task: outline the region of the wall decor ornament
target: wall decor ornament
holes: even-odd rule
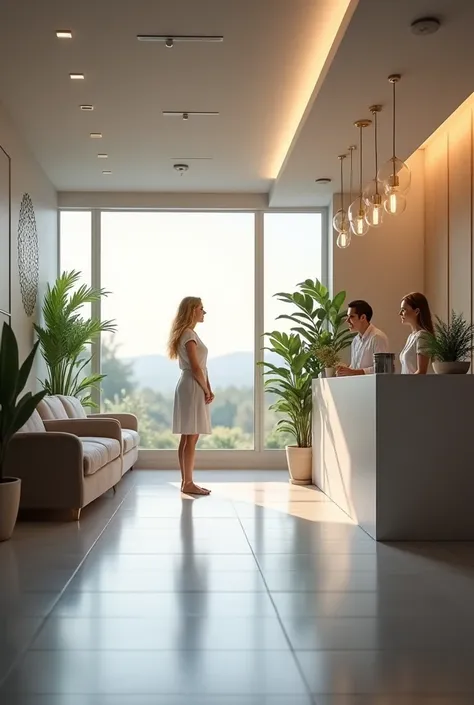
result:
[[[20,285],[23,305],[25,312],[29,318],[34,314],[37,299],[39,279],[39,248],[35,214],[32,200],[29,194],[25,193],[21,202],[18,227],[18,261]]]

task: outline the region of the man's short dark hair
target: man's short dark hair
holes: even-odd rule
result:
[[[360,317],[364,314],[368,322],[370,322],[373,316],[373,310],[369,303],[363,300],[354,300],[348,304],[348,308],[354,309],[355,313]]]

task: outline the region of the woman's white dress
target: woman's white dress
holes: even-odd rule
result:
[[[203,434],[211,434],[210,405],[206,404],[204,392],[192,374],[191,366],[186,348],[186,344],[191,340],[195,341],[197,358],[205,378],[207,378],[207,364],[208,350],[197,334],[191,329],[186,329],[180,338],[178,346],[178,361],[182,373],[177,385],[175,393],[173,413],[173,433],[186,435]]]
[[[400,354],[401,370],[401,374],[415,374],[418,368],[417,354],[424,354],[423,350],[424,336],[426,335],[426,331],[422,330],[418,330],[410,334],[407,339],[405,346]]]

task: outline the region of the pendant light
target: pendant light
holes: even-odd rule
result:
[[[347,155],[343,154],[338,157],[340,164],[340,180],[341,208],[338,210],[333,219],[333,227],[338,233],[336,245],[342,249],[348,248],[351,239],[350,230],[350,225],[347,213],[344,207],[344,191],[343,168],[343,164]]]
[[[409,167],[396,156],[396,85],[400,80],[401,76],[398,74],[394,74],[387,77],[393,88],[393,102],[392,106],[393,112],[392,141],[392,158],[382,166],[378,174],[378,179],[382,184],[385,195],[384,204],[384,208],[389,214],[396,215],[403,213],[406,207],[406,195],[410,189],[411,181],[411,173]]]
[[[383,194],[383,186],[378,179],[378,132],[377,115],[383,108],[379,105],[372,105],[370,110],[374,118],[374,144],[375,166],[375,175],[373,180],[368,183],[364,190],[363,194],[365,203],[367,207],[365,217],[369,226],[374,228],[379,227],[382,223],[384,210],[382,194]]]
[[[353,123],[359,130],[359,195],[350,205],[348,212],[350,222],[353,233],[358,236],[364,236],[369,231],[369,225],[366,220],[367,207],[363,197],[363,139],[362,137],[363,129],[371,125],[371,120],[364,119]]]

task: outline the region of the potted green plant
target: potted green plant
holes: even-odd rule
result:
[[[30,374],[39,343],[38,341],[20,367],[18,345],[13,331],[10,325],[4,322],[0,346],[0,542],[11,538],[16,521],[19,508],[21,488],[21,482],[19,478],[5,476],[5,471],[8,448],[11,438],[28,420],[33,413],[37,405],[45,395],[46,390],[33,395],[30,391],[18,399],[26,384]]]
[[[423,346],[427,356],[431,358],[433,368],[436,374],[467,374],[471,363],[471,357],[474,346],[474,326],[466,321],[462,314],[452,311],[451,320],[446,323],[436,316],[436,322],[434,328],[434,333],[425,333],[424,337]]]
[[[269,408],[284,416],[277,422],[277,429],[294,437],[296,445],[287,445],[286,450],[290,479],[293,484],[304,485],[311,483],[311,469],[312,453],[311,449],[312,431],[312,374],[307,368],[307,364],[313,353],[303,344],[299,335],[294,333],[288,334],[274,331],[266,334],[270,344],[265,349],[280,356],[285,363],[282,367],[266,361],[259,363],[266,368],[264,373],[267,377],[265,384],[266,391],[275,395],[278,399]]]
[[[336,369],[340,361],[340,356],[334,342],[332,334],[328,331],[323,331],[320,336],[318,342],[314,345],[312,349],[315,356],[321,365],[325,377],[329,378],[335,376]]]
[[[85,319],[81,316],[81,308],[86,304],[92,303],[107,295],[106,290],[82,285],[74,290],[80,279],[82,273],[75,271],[65,272],[58,278],[53,287],[48,286],[42,309],[44,326],[38,325],[34,326],[39,339],[42,354],[46,364],[48,375],[46,379],[41,382],[48,395],[60,394],[79,398],[84,406],[94,406],[90,394],[90,389],[98,385],[105,375],[99,374],[86,374],[86,369],[93,357],[86,354],[88,346],[103,332],[115,332],[116,326],[114,321],[102,321],[93,317]]]
[[[298,291],[291,293],[279,293],[274,295],[281,301],[292,305],[297,309],[293,313],[280,315],[277,319],[287,319],[293,322],[294,326],[292,330],[300,334],[310,347],[315,350],[320,346],[323,339],[329,344],[337,355],[350,345],[354,336],[349,330],[346,323],[346,311],[342,310],[346,297],[346,292],[342,291],[338,293],[331,299],[328,289],[318,280],[309,279],[297,285]],[[330,333],[330,337],[324,337],[326,333]]]
[[[279,431],[290,433],[295,439],[297,445],[288,445],[286,449],[290,478],[294,484],[310,484],[312,472],[312,380],[320,375],[325,366],[336,363],[342,350],[350,345],[353,336],[347,329],[345,312],[341,312],[346,296],[346,292],[340,292],[332,300],[327,288],[318,280],[309,279],[297,285],[298,289],[295,293],[278,293],[274,295],[281,301],[292,305],[297,309],[289,314],[280,315],[277,319],[289,319],[294,325],[290,336],[276,331],[266,334],[271,346],[265,349],[277,354],[283,359],[284,365],[280,366],[267,362],[259,363],[266,367],[265,389],[280,398],[271,408],[285,416],[276,426]]]

